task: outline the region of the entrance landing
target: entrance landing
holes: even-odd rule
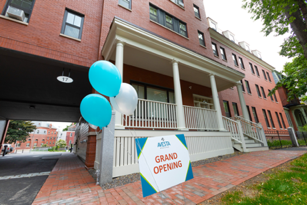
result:
[[[83,163],[74,154],[63,154],[50,174],[48,178],[36,197],[34,204],[88,204],[160,204],[197,204],[229,189],[267,170],[307,153],[307,149],[301,150],[273,150],[254,152],[237,156],[221,161],[215,162],[193,167],[194,179],[171,188],[165,191],[143,198],[140,181],[107,190],[102,190],[100,186],[96,185],[95,181],[85,168]]]

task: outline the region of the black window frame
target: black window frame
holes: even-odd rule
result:
[[[257,92],[258,96],[261,97],[262,97],[260,91],[259,87],[256,83],[255,85]]]
[[[249,94],[252,94],[249,83],[246,79],[245,81],[245,85],[247,89],[246,89]]]
[[[255,65],[254,65],[257,76],[260,77],[259,71],[257,66]]]
[[[6,4],[5,5],[1,14],[2,14],[4,17],[9,6],[11,6],[24,11],[25,14],[29,16],[27,16],[27,22],[25,23],[29,23],[30,21],[33,10],[35,3],[36,0],[33,0],[32,5],[33,6],[29,9],[24,8],[21,6],[14,4],[12,4],[12,1],[14,0],[7,0]],[[11,18],[10,16],[9,18]],[[18,20],[17,18],[16,20]]]
[[[255,73],[252,63],[249,63],[251,70],[252,74],[256,75],[255,74]]]
[[[118,0],[118,4],[123,7],[131,10],[132,8],[132,0]],[[127,7],[121,3],[124,1],[129,1],[128,6],[129,7]]]
[[[275,127],[275,125],[272,117],[271,112],[270,110],[266,110],[268,111],[269,118],[272,125],[273,130]]]
[[[271,95],[270,97],[272,102],[273,101],[274,102],[273,96]],[[268,89],[269,94],[270,92],[272,91]]]
[[[285,130],[286,128],[286,126],[283,118],[282,113],[279,113],[282,123],[284,127]]]
[[[267,114],[265,109],[262,109],[265,120],[267,127],[268,128],[270,128],[270,124],[269,123]]]
[[[272,82],[270,76],[268,72],[266,72],[269,82]]]
[[[84,22],[84,18],[85,18],[84,14],[82,14],[73,10],[69,9],[70,8],[65,8],[65,11],[62,24],[61,33],[61,34],[66,35],[65,32],[65,28],[66,24],[67,24],[72,27],[77,28],[79,28],[79,35],[77,39],[80,39],[81,41],[83,28]],[[81,17],[81,20],[80,27],[78,27],[72,24],[66,22],[68,13],[70,13],[77,16]],[[76,38],[68,35],[67,35],[68,36],[72,38]]]
[[[259,123],[259,121],[256,109],[255,107],[252,107],[252,111],[254,118],[255,122],[258,123]]]
[[[223,105],[226,117],[230,117],[229,118],[231,117],[230,107],[229,106],[229,102],[225,100],[223,100]],[[227,106],[229,112],[226,112],[225,107],[225,102]],[[227,114],[228,114],[228,115],[227,116]]]
[[[232,102],[233,109],[234,111],[234,115],[236,116],[240,116],[237,104],[236,102]],[[236,112],[237,110],[237,114]]]
[[[275,112],[276,116],[280,129],[282,129],[282,126],[277,112]]]
[[[212,42],[212,46],[213,54],[218,57],[219,56],[216,43]],[[214,46],[215,50],[213,48]],[[215,51],[217,52],[214,52]]]
[[[248,112],[250,120],[251,121],[253,121],[251,115],[250,109],[248,105],[246,105]]]
[[[238,63],[236,55],[232,53],[232,57],[234,62],[234,65],[238,67]]]
[[[262,93],[264,99],[266,99],[266,95],[263,87],[261,86],[260,86]]]
[[[275,99],[276,102],[278,102],[277,98],[275,93],[273,93],[273,95]]]
[[[227,61],[226,53],[224,48],[222,47],[220,47],[220,52],[223,60]]]
[[[199,43],[200,43],[200,45],[202,45],[202,46],[206,46],[206,44],[205,44],[204,33],[198,30],[198,39],[199,39]],[[199,35],[201,35],[203,39],[202,39],[202,41],[201,41],[201,39],[199,38]],[[202,43],[201,43],[202,42]]]
[[[199,7],[197,5],[193,4],[193,8],[196,19],[197,18],[201,19]],[[194,9],[197,9],[198,13],[197,13],[196,13]],[[197,14],[198,14],[198,16],[196,15]]]
[[[267,80],[266,74],[264,70],[262,68],[263,76],[264,74],[264,79]]]
[[[184,37],[188,38],[188,33],[187,24],[181,20],[168,13],[156,6],[151,3],[149,3],[149,8],[150,20],[151,20],[164,27]],[[172,29],[166,26],[166,15],[172,18]],[[151,7],[157,10],[157,19],[152,19],[152,16],[155,16],[150,13],[151,8],[150,10]],[[184,31],[181,27],[181,25],[184,25],[185,30]]]
[[[243,80],[240,80],[243,93],[244,91],[245,93],[244,83],[243,85]]]
[[[245,70],[244,63],[243,64],[243,59],[241,57],[237,57],[239,58],[239,62],[242,69]]]
[[[182,0],[171,0],[172,2],[183,8],[184,8],[184,1]],[[183,5],[180,5],[179,1],[180,2],[181,1]]]

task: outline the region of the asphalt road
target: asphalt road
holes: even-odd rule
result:
[[[49,172],[52,170],[61,154],[61,153],[35,153],[23,154],[9,154],[4,157],[0,156],[0,205],[30,205],[34,200],[37,194],[48,177],[48,175],[29,177],[19,176],[22,178],[8,179],[2,179],[5,177],[14,175],[31,174],[45,172]]]

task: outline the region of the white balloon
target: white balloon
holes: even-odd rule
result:
[[[132,115],[137,106],[138,100],[137,92],[136,91],[131,85],[126,83],[122,83],[118,95],[114,97],[110,97],[111,105],[112,103],[113,108],[123,114],[128,115]]]

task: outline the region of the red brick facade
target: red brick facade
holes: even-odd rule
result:
[[[66,134],[66,145],[69,149],[70,148],[70,144],[74,144],[75,136],[75,132],[73,131],[67,131]]]

